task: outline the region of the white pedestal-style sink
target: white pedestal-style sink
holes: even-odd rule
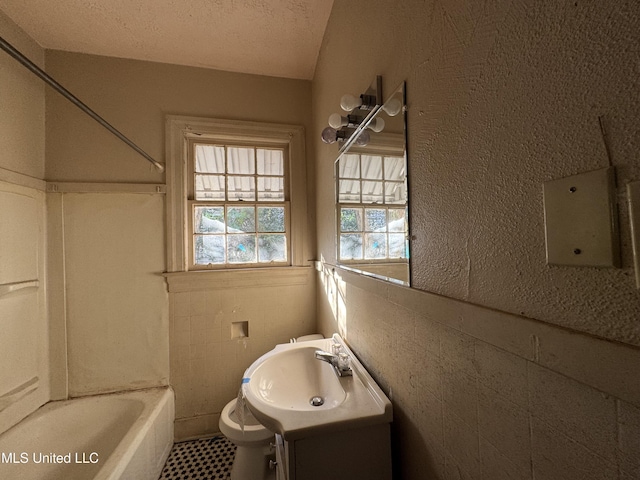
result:
[[[325,362],[315,359],[314,353],[321,348],[314,346],[300,345],[299,348],[293,348],[279,349],[277,354],[267,354],[251,374],[248,389],[257,396],[254,403],[264,403],[264,407],[269,407],[277,415],[276,410],[293,411],[299,412],[332,409],[342,404],[345,400],[347,395],[341,383],[332,366]],[[322,404],[314,406],[310,400],[321,398]],[[254,408],[261,409],[257,404]]]
[[[279,345],[258,359],[245,371],[242,388],[246,404],[256,418],[266,427],[281,437],[278,441],[282,445],[281,462],[287,464],[282,477],[290,480],[299,479],[330,478],[323,475],[329,472],[332,479],[349,478],[387,479],[391,476],[389,426],[392,420],[392,404],[339,335],[335,334],[333,338]],[[332,364],[316,359],[315,351],[335,352],[335,346],[349,357],[352,376],[340,376]],[[341,454],[342,449],[349,455]]]

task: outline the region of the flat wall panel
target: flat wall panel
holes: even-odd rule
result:
[[[0,266],[0,285],[36,279],[38,274],[37,270],[38,260],[38,242],[40,231],[38,223],[38,204],[34,198],[26,195],[0,191]]]
[[[49,371],[47,318],[45,308],[44,255],[45,235],[44,216],[45,206],[43,193],[32,188],[0,182],[0,432],[18,422],[49,399],[48,378]]]
[[[20,387],[30,382],[33,378],[38,376],[37,360],[38,356],[38,313],[37,291],[12,294],[4,298],[0,297],[0,328],[2,332],[0,336],[0,350],[3,354],[2,368],[0,370],[0,410],[3,406],[2,397],[12,392],[19,393]]]
[[[164,238],[157,231],[163,220],[163,195],[127,194],[65,194],[63,198],[68,347],[69,391],[71,396],[168,384],[168,301],[162,273],[164,269]]]

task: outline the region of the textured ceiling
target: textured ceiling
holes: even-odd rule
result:
[[[317,57],[333,0],[54,0],[0,0],[0,9],[24,30],[44,48],[101,55],[211,68],[228,71],[310,80],[313,76]]]

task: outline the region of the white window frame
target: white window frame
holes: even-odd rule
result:
[[[188,237],[192,243],[188,249],[188,270],[209,270],[239,268],[245,268],[273,266],[289,266],[291,262],[291,252],[290,237],[291,233],[290,210],[289,181],[289,162],[288,145],[259,145],[249,139],[240,145],[209,141],[200,137],[188,139],[188,179],[187,183],[188,221]],[[284,209],[284,216],[285,220],[284,233],[286,240],[286,259],[281,261],[259,262],[257,257],[255,262],[226,262],[214,264],[196,264],[194,256],[195,251],[193,243],[195,238],[194,211],[195,206],[207,207],[208,206],[224,208],[225,212],[230,208],[237,207],[253,207],[256,214],[259,207],[279,207]],[[247,147],[252,148],[256,151],[261,148],[267,148],[282,151],[283,155],[283,177],[284,198],[280,200],[258,200],[258,179],[260,175],[257,170],[251,175],[255,180],[255,198],[251,200],[232,200],[228,198],[228,192],[225,188],[225,200],[205,199],[201,200],[195,199],[195,182],[196,172],[195,168],[196,158],[195,149],[196,145],[212,145],[223,146],[225,150],[229,147]],[[261,232],[257,230],[249,234],[257,238]],[[224,233],[225,242],[228,242],[228,233]],[[225,162],[225,184],[227,175]]]
[[[305,246],[307,208],[306,195],[306,165],[304,139],[304,128],[300,126],[169,115],[166,118],[166,153],[167,197],[166,215],[167,241],[167,272],[202,271],[191,264],[190,255],[192,240],[190,233],[191,211],[187,185],[191,178],[187,160],[189,145],[195,140],[205,143],[237,144],[244,143],[285,148],[288,152],[287,172],[289,192],[289,260],[286,265],[276,266],[265,264],[259,268],[287,268],[287,266],[307,266]],[[243,268],[257,268],[259,264],[233,265],[226,264],[212,271],[228,270],[224,267]],[[244,202],[232,202],[241,205]]]

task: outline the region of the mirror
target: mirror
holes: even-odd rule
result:
[[[367,128],[353,134],[361,138],[353,139],[348,148],[342,150],[336,162],[336,201],[337,221],[336,258],[341,266],[383,279],[406,285],[410,284],[409,251],[409,230],[407,176],[405,86],[403,82],[374,113],[368,123],[376,125],[376,129]]]

